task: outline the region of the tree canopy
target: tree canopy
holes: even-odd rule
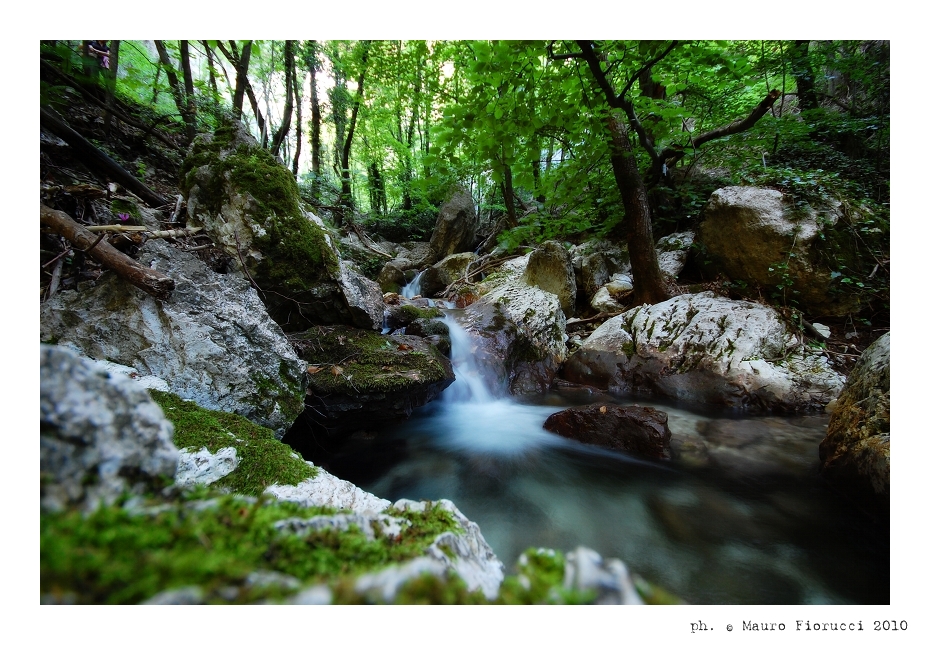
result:
[[[339,226],[356,223],[389,237],[420,239],[429,236],[438,206],[454,185],[470,188],[494,242],[511,249],[548,239],[575,241],[587,236],[626,237],[630,242],[639,301],[658,301],[669,295],[650,259],[653,237],[689,227],[712,189],[731,183],[773,186],[807,200],[841,185],[843,194],[887,211],[890,191],[890,46],[888,41],[744,41],[724,40],[658,41],[244,41],[201,40],[195,41],[112,41],[112,67],[103,74],[88,63],[82,41],[43,41],[43,60],[64,75],[76,74],[106,102],[118,97],[148,110],[151,123],[171,124],[186,146],[198,132],[212,130],[223,118],[240,118],[258,139],[293,171],[303,196]],[[43,82],[43,104],[65,101],[62,82]]]

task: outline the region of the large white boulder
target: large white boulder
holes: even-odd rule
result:
[[[716,404],[741,409],[797,411],[822,408],[839,393],[845,380],[828,365],[825,355],[801,347],[799,341],[774,309],[754,302],[732,300],[705,292],[678,296],[656,305],[642,305],[607,321],[593,333],[566,363],[564,373],[567,380],[609,388],[612,392],[667,396],[678,400]]]

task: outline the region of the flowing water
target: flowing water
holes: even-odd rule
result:
[[[510,574],[520,553],[530,547],[549,547],[567,551],[583,545],[625,561],[631,570],[694,604],[884,604],[890,602],[889,535],[827,489],[817,472],[818,448],[829,418],[823,415],[803,417],[730,417],[649,401],[622,400],[597,393],[554,394],[522,400],[493,398],[472,355],[469,336],[449,315],[456,380],[439,399],[416,411],[410,420],[378,433],[374,439],[353,438],[321,466],[385,499],[451,499],[480,529]],[[673,460],[652,462],[570,441],[542,430],[543,421],[558,409],[601,401],[650,405],[668,413],[673,440]]]

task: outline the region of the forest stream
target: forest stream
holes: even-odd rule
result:
[[[475,363],[468,334],[456,323],[454,310],[444,319],[450,326],[455,381],[439,399],[416,411],[410,420],[375,435],[356,435],[323,465],[332,472],[385,499],[451,499],[470,518],[477,522],[491,547],[512,573],[519,554],[532,545],[568,551],[580,545],[626,561],[634,572],[693,604],[881,604],[889,602],[889,534],[829,490],[818,474],[818,446],[825,433],[829,415],[782,417],[724,417],[720,411],[685,409],[661,402],[618,398],[598,393],[553,393],[530,399],[496,398],[490,394]],[[544,419],[560,409],[600,401],[651,406],[668,413],[674,457],[668,462],[649,461],[568,440],[543,430]]]

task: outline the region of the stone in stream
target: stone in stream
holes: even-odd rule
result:
[[[593,404],[588,406],[567,409],[551,415],[544,423],[544,429],[560,436],[613,450],[629,452],[649,458],[670,459],[671,432],[668,427],[668,414],[650,407],[624,406],[609,404]]]
[[[890,335],[886,333],[865,350],[851,373],[832,414],[826,436],[821,443],[819,452],[824,476],[865,508],[887,518],[890,508]]]

